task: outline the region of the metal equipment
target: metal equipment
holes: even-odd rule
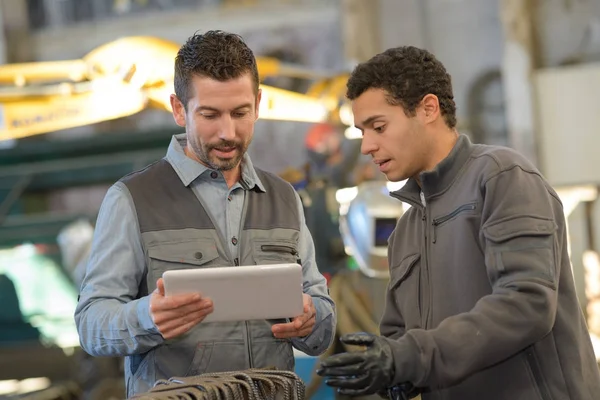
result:
[[[173,61],[179,48],[179,44],[158,38],[140,36],[123,38],[98,47],[81,59],[75,60],[0,65],[0,140],[13,139],[120,118],[136,114],[146,108],[153,107],[167,111],[171,110],[169,97],[173,87]],[[307,122],[338,121],[341,94],[347,77],[284,63],[269,57],[256,57],[261,80],[278,75],[313,80],[317,82],[306,94],[263,85],[260,115],[262,119]]]
[[[389,275],[387,260],[387,239],[395,228],[398,219],[402,216],[404,211],[402,203],[390,197],[387,181],[367,181],[355,188],[351,188],[349,192],[350,197],[354,191],[356,196],[346,204],[340,205],[348,210],[340,213],[340,228],[347,253],[354,258],[361,272],[366,276],[372,278],[382,278],[387,279]]]
[[[184,377],[174,377],[167,380],[159,380],[150,391],[133,396],[131,399],[142,400],[175,399],[218,400],[305,400],[305,389],[304,384],[294,372],[265,369],[249,369],[251,370],[217,373],[208,373],[196,376]]]

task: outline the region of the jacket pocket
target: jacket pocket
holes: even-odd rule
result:
[[[294,242],[283,240],[264,239],[260,240],[254,240],[252,252],[254,261],[258,265],[282,263],[297,263],[301,264],[301,262],[297,248],[297,244],[293,243]]]
[[[454,210],[450,213],[442,216],[436,217],[432,222],[433,229],[432,242],[435,243],[437,242],[437,228],[441,226],[455,218],[462,213],[475,211],[477,208],[477,202],[469,202],[471,203],[464,204]]]
[[[208,240],[194,240],[183,242],[168,242],[157,244],[148,248],[148,255],[150,259],[150,266],[153,273],[154,281],[162,276],[162,273],[168,270],[178,269],[195,268],[209,266],[209,264],[219,257],[214,241]]]
[[[403,259],[398,265],[391,268],[390,277],[390,286],[389,290],[394,294],[394,300],[403,317],[407,330],[421,325],[421,309],[422,299],[420,273],[420,254],[413,254]]]
[[[551,396],[548,388],[538,360],[534,350],[533,346],[525,350],[526,358],[525,363],[531,375],[534,385],[536,389],[539,393],[541,400],[553,400]]]
[[[556,279],[556,256],[555,234],[557,227],[553,220],[530,216],[521,216],[500,221],[483,227],[483,233],[486,240],[486,263],[491,269],[492,276],[496,279],[504,282],[516,279],[526,280],[531,279],[540,281],[554,288]]]

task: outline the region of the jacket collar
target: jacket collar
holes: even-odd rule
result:
[[[466,135],[461,134],[453,148],[447,157],[440,162],[433,170],[420,173],[419,177],[421,182],[422,187],[420,187],[414,178],[410,178],[404,186],[398,191],[391,193],[392,196],[414,205],[421,205],[420,196],[420,192],[423,191],[426,200],[435,197],[443,192],[452,185],[456,177],[469,158],[473,149],[473,145]]]

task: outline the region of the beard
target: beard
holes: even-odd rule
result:
[[[213,144],[209,143],[201,144],[194,140],[190,144],[193,151],[200,161],[214,170],[227,171],[236,168],[239,164],[247,150],[249,143],[222,140],[218,143]],[[225,158],[219,156],[212,150],[225,150],[233,152],[233,156]]]

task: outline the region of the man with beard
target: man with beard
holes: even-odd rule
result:
[[[128,397],[149,390],[156,380],[178,376],[266,367],[294,370],[293,347],[311,355],[322,354],[331,344],[335,327],[334,305],[327,292],[326,282],[316,267],[313,241],[305,224],[301,201],[291,185],[270,173],[254,168],[246,151],[251,141],[261,98],[256,59],[240,36],[220,31],[193,35],[180,49],[175,60],[174,93],[171,98],[174,119],[179,126],[185,127],[185,134],[173,136],[165,158],[141,170],[125,176],[108,190],[100,210],[90,257],[75,316],[82,346],[89,353],[96,356],[126,356],[125,373]],[[252,321],[209,323],[201,322],[214,310],[211,300],[196,294],[165,297],[162,272],[172,269],[246,265],[299,262],[303,268],[304,313],[289,321]]]

